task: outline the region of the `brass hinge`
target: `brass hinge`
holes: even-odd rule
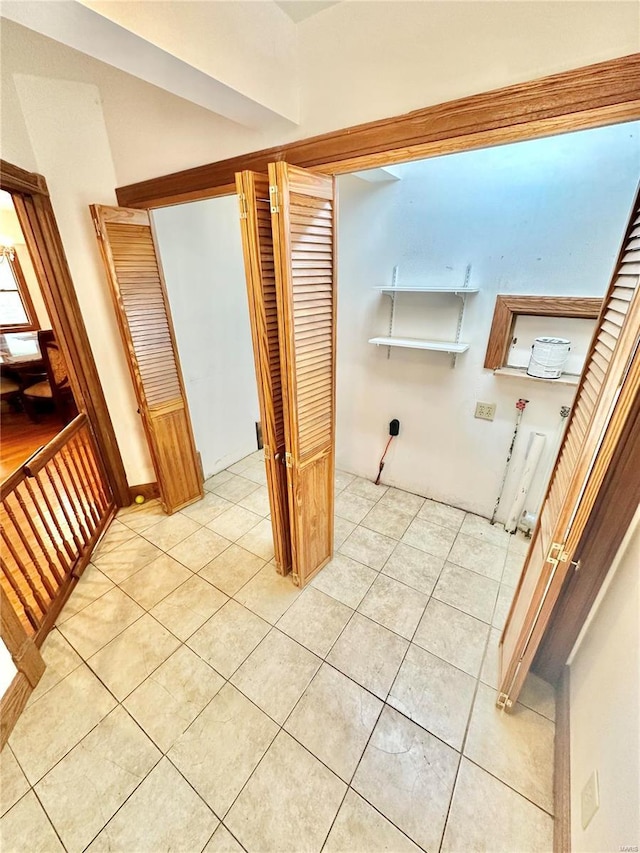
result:
[[[270,447],[267,445],[263,445],[264,459],[268,461],[271,460],[272,456]]]
[[[280,205],[278,187],[275,185],[270,185],[269,188],[270,205],[270,209],[271,213],[280,213]]]
[[[288,468],[293,468],[293,460],[292,455],[290,452],[286,452],[285,455],[285,466]]]
[[[504,709],[512,707],[512,701],[506,693],[501,692],[499,695],[496,703],[497,707],[504,710]]]
[[[294,571],[292,571],[292,579],[295,586],[300,586],[300,577],[298,572]]]
[[[104,240],[104,235],[102,231],[101,226],[98,220],[97,219],[93,219],[94,226],[97,234],[98,238]]]
[[[240,219],[242,220],[247,219],[248,215],[247,203],[246,196],[243,192],[238,194],[238,199],[240,211]]]
[[[560,562],[566,562],[569,556],[564,549],[564,543],[553,542],[550,547],[548,556],[546,561],[552,564],[556,569]],[[553,551],[557,551],[557,555],[553,556]]]

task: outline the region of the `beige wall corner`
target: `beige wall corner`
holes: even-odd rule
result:
[[[640,656],[640,509],[630,526],[569,661],[571,694],[570,704],[572,849],[578,853],[637,849],[640,838]],[[582,826],[582,790],[594,771],[598,774],[599,807],[587,827]]]
[[[95,86],[69,81],[15,74],[14,82],[38,171],[46,177],[71,272],[128,477],[131,482],[144,482],[154,479],[146,442],[136,410],[137,406],[100,261],[88,205],[92,202],[114,203],[115,175],[98,91]]]

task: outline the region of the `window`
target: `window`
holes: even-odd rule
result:
[[[7,332],[34,330],[39,327],[33,304],[26,283],[19,261],[18,256],[13,247],[0,247],[0,331]]]

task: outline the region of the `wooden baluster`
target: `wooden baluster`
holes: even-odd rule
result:
[[[76,436],[78,451],[78,456],[87,481],[90,483],[96,506],[98,509],[101,518],[107,505],[105,501],[105,496],[101,487],[102,485],[100,478],[96,476],[90,461],[90,454],[87,447],[87,442],[89,438],[85,427]]]
[[[69,573],[70,566],[58,542],[55,532],[52,528],[46,514],[40,505],[40,501],[36,496],[31,484],[31,478],[27,478],[24,482],[26,488],[32,500],[38,511],[39,516],[50,540],[56,552],[57,558],[63,569],[65,576]],[[40,497],[44,499],[44,502],[51,515],[52,513],[51,506],[46,495],[42,491],[42,486],[37,477],[35,479],[42,493]],[[64,544],[64,538],[60,529],[61,538]]]
[[[28,621],[36,632],[40,624],[31,607],[25,598],[19,585],[16,581],[10,568],[2,557],[0,557],[0,566],[4,576],[14,592],[23,610]]]
[[[58,585],[62,583],[63,577],[60,573],[50,554],[38,529],[32,513],[28,511],[26,504],[18,486],[14,493],[18,503],[35,537],[52,574]],[[43,520],[42,512],[38,503],[34,498],[31,492],[33,506],[39,519]],[[46,525],[43,525],[47,531]]]
[[[73,556],[74,563],[83,550],[83,544],[78,537],[64,502],[61,496],[55,479],[52,475],[48,463],[44,470],[47,475],[48,479],[55,494],[66,521],[69,528],[69,533],[75,544],[77,552]]]
[[[85,512],[77,487],[72,477],[68,466],[63,456],[60,460],[58,453],[51,461],[64,487],[71,506],[74,512],[77,528],[83,540],[83,546],[86,545],[90,538],[90,534],[84,522]],[[61,461],[65,462],[64,470],[67,474],[68,483],[64,477],[62,471]],[[69,489],[68,482],[72,483]],[[80,512],[78,512],[78,504],[80,508]],[[73,498],[75,492],[75,502]]]
[[[92,533],[99,523],[100,516],[96,508],[95,495],[95,491],[92,486],[91,480],[87,477],[86,470],[84,467],[78,442],[78,435],[73,437],[70,443],[72,451],[71,458],[75,468],[82,491],[86,499],[90,515],[93,520]]]
[[[89,537],[93,532],[94,527],[91,513],[90,498],[86,490],[83,486],[82,479],[78,475],[78,470],[75,462],[72,442],[74,438],[70,438],[67,444],[60,453],[59,457],[64,466],[68,478],[72,485],[77,505],[80,509],[79,522],[84,524]]]
[[[41,611],[43,615],[47,612],[47,606],[39,591],[35,585],[22,560],[7,534],[3,524],[0,528],[0,534],[13,558],[15,562],[21,577],[25,580],[29,588],[38,607]]]
[[[76,559],[76,555],[59,521],[58,513],[54,511],[47,490],[41,480],[39,472],[33,477],[39,488],[50,515],[54,523],[66,552],[72,561]],[[67,574],[70,570],[70,564],[67,564]],[[52,539],[56,542],[56,537],[52,535]],[[27,484],[30,482],[27,480]]]
[[[41,566],[39,561],[21,525],[19,524],[13,509],[10,504],[8,497],[4,502],[5,509],[31,561],[44,588],[51,599],[55,598],[55,591],[49,579]],[[14,496],[17,502],[17,488],[14,492]]]
[[[101,461],[97,453],[93,436],[88,428],[82,432],[83,438],[82,442],[89,462],[90,468],[93,474],[94,482],[98,484],[99,490],[102,496],[102,509],[104,513],[113,503],[113,500],[108,481],[101,464]]]
[[[92,511],[92,515],[98,524],[102,514],[102,507],[101,496],[87,462],[84,441],[84,429],[74,436],[74,447],[76,464],[81,475],[81,480],[85,485],[85,490],[90,494]]]

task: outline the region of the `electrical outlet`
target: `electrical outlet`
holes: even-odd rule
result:
[[[598,777],[597,770],[594,770],[582,790],[581,797],[581,809],[582,829],[586,828],[597,811],[599,807],[599,798]]]
[[[493,421],[495,416],[496,408],[496,403],[478,402],[477,401],[475,411],[475,418],[483,419]]]

